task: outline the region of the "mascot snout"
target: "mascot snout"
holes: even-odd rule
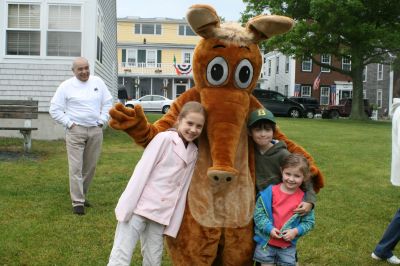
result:
[[[234,88],[203,88],[200,92],[202,102],[208,114],[210,114],[207,119],[207,135],[210,142],[210,147],[212,163],[212,167],[208,169],[207,174],[210,179],[212,184],[217,185],[229,184],[238,177],[238,170],[234,168],[234,162],[237,149],[239,143],[240,135],[248,113],[250,97],[247,91]]]

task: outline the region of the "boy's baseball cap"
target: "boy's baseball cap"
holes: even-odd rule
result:
[[[250,127],[258,121],[261,120],[268,120],[268,121],[273,123],[276,124],[274,114],[273,116],[272,112],[264,108],[260,108],[252,112],[250,115],[248,123],[248,127]]]

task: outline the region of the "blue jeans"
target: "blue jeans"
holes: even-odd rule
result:
[[[375,255],[383,259],[385,259],[389,258],[393,256],[392,252],[397,244],[400,240],[400,208],[399,208],[396,213],[391,222],[387,228],[382,238],[376,247],[374,251]]]
[[[265,250],[261,245],[257,244],[254,255],[253,259],[257,262],[264,263],[275,264],[283,266],[295,266],[296,264],[296,248],[295,246],[291,246],[287,248],[276,248],[271,246],[267,246],[266,245]]]

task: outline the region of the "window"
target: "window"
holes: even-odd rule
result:
[[[351,61],[349,57],[343,57],[342,60],[342,69],[346,71],[351,71]]]
[[[97,34],[97,47],[96,58],[101,64],[103,60],[103,49],[104,31],[104,20],[102,11],[98,8],[97,17],[97,28],[96,26]]]
[[[382,108],[382,89],[378,89],[377,92],[377,101],[376,103],[378,108]]]
[[[272,62],[271,60],[268,60],[268,76],[271,76],[271,72]]]
[[[363,70],[362,76],[363,80],[362,78],[363,82],[365,82],[367,81],[367,66],[365,66]]]
[[[289,86],[288,85],[284,85],[284,95],[287,96],[288,96],[289,92],[289,88],[288,90]]]
[[[155,24],[147,23],[145,24],[135,24],[134,31],[135,34],[141,34],[146,35],[144,34],[151,35],[161,35],[161,24]]]
[[[179,25],[179,35],[184,36],[196,36],[196,35],[188,25]]]
[[[275,86],[275,91],[279,91],[279,87],[277,86]]]
[[[49,12],[47,48],[47,55],[52,56],[81,56],[81,7],[74,5],[59,5],[53,4],[49,6]]]
[[[62,56],[75,57],[81,55],[82,44],[81,40],[82,36],[81,21],[82,21],[81,6],[76,4],[52,4],[46,5],[46,8],[42,8],[42,4],[13,4],[9,3],[7,7],[6,52],[7,55],[44,56]],[[98,44],[100,52],[102,51],[102,44]],[[98,55],[101,61],[102,55],[99,53]],[[44,17],[47,21],[42,21]],[[98,37],[104,38],[99,35]]]
[[[301,96],[306,97],[310,97],[311,95],[311,86],[307,85],[303,85],[302,87],[301,85]]]
[[[40,4],[8,4],[8,20],[6,34],[6,55],[27,55],[31,56],[40,55],[40,41],[41,37],[40,22]]]
[[[330,87],[325,87],[321,86],[320,91],[320,104],[323,105],[328,105],[329,103],[329,99]]]
[[[182,55],[183,61],[182,63],[185,64],[191,64],[191,60],[192,56],[191,52],[183,52],[183,57]]]
[[[326,64],[331,65],[331,55],[327,54],[323,54],[322,56],[321,54],[321,63],[322,63]],[[321,72],[329,72],[331,71],[330,68],[325,67],[321,67]]]
[[[289,56],[286,56],[285,59],[285,73],[288,73],[289,71],[289,60],[290,60]]]
[[[383,80],[383,64],[377,64],[377,80]]]
[[[127,49],[126,52],[126,61],[122,61],[127,63],[125,64],[128,66],[136,66],[137,60],[137,50],[135,49]]]
[[[155,67],[156,65],[156,50],[147,50],[146,59],[146,63],[148,67]]]
[[[276,59],[276,74],[279,74],[279,56],[277,56]]]
[[[307,72],[311,72],[312,70],[312,59],[303,59],[302,64],[302,71]]]

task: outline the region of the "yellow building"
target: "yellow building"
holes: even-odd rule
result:
[[[125,88],[129,98],[138,98],[142,96],[151,94],[162,95],[171,99],[175,99],[179,95],[193,86],[192,63],[192,58],[194,49],[200,38],[192,31],[185,19],[155,18],[126,17],[118,19],[117,24],[118,69],[118,80],[120,93]]]

